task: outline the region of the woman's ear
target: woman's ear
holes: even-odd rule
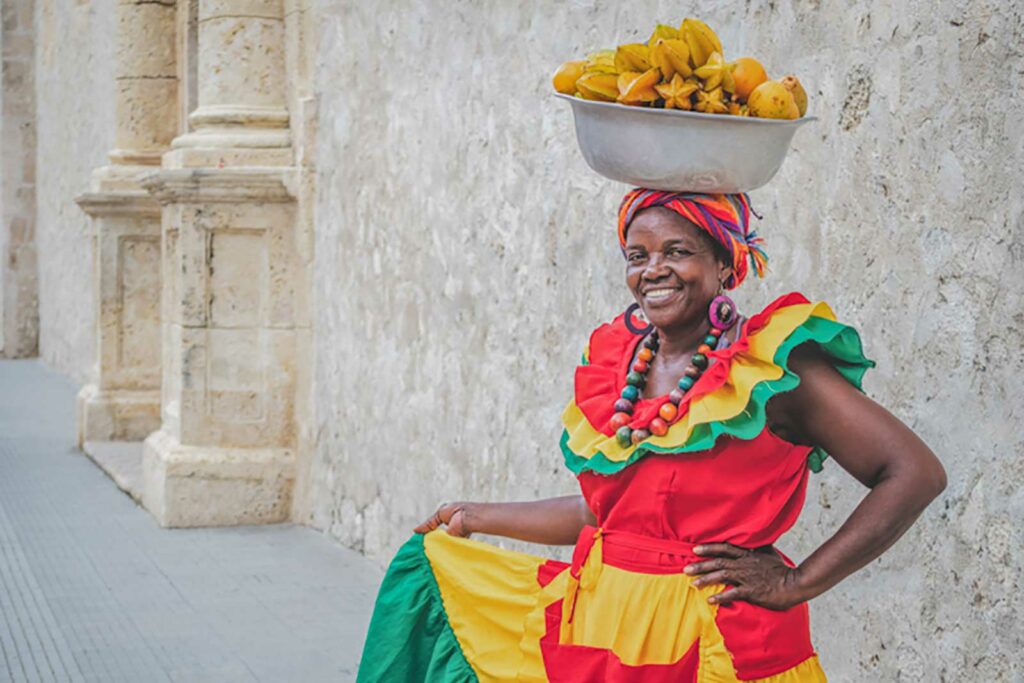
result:
[[[734,271],[732,266],[724,262],[720,262],[719,281],[724,289],[733,277]]]

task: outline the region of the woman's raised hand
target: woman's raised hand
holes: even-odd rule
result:
[[[469,513],[468,509],[471,504],[463,502],[443,503],[431,517],[414,528],[414,533],[425,534],[436,529],[441,526],[445,526],[448,534],[454,536],[466,538],[472,533],[468,524]]]
[[[723,605],[740,600],[772,610],[786,610],[805,600],[798,587],[798,569],[788,566],[776,551],[771,546],[750,550],[726,543],[708,543],[696,547],[693,552],[709,559],[685,567],[685,574],[698,577],[694,580],[695,587],[722,583],[728,586],[725,590],[708,598],[710,603]]]

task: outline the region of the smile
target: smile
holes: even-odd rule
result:
[[[651,289],[645,292],[643,296],[648,302],[658,302],[667,299],[679,291],[679,288],[658,288],[656,289]]]

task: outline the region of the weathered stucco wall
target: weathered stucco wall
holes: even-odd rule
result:
[[[551,96],[548,76],[557,64],[591,50],[645,37],[655,21],[679,21],[684,7],[671,2],[322,2],[315,74],[319,99],[316,226],[316,397],[319,438],[312,475],[313,523],[383,562],[417,522],[444,499],[512,500],[572,492],[575,484],[560,464],[558,416],[571,388],[572,369],[590,329],[629,303],[613,233],[614,210],[623,189],[590,173],[576,150],[569,110]],[[805,0],[708,5],[701,17],[719,31],[730,57],[753,54],[777,76],[793,71],[807,84],[817,122],[798,133],[790,157],[774,183],[752,194],[773,261],[770,279],[746,285],[737,297],[749,311],[790,289],[830,301],[842,319],[859,326],[880,368],[868,377],[868,392],[922,434],[948,467],[950,486],[912,531],[883,558],[813,603],[814,631],[825,665],[835,680],[1017,680],[1021,678],[1024,484],[1022,416],[1024,219],[1018,178],[1024,169],[1022,82],[1023,10],[1014,2],[849,2]],[[837,528],[865,491],[833,464],[811,482],[806,514],[782,547],[801,558]]]
[[[35,117],[33,0],[6,0],[0,7],[3,22],[0,26],[0,148],[0,276],[0,357],[24,357],[36,354],[38,337],[37,284],[37,259],[35,239],[35,200],[36,136]]]
[[[88,216],[74,203],[74,198],[88,189],[92,170],[107,163],[106,154],[113,146],[115,93],[114,61],[116,13],[114,0],[71,2],[67,0],[38,0],[36,7],[36,77],[38,144],[37,193],[37,241],[39,260],[40,357],[48,363],[79,381],[84,381],[94,365],[95,318],[92,285],[92,250],[88,235]]]

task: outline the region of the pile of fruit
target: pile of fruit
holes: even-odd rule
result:
[[[694,110],[698,112],[777,119],[796,119],[806,114],[807,96],[798,79],[790,74],[779,80],[770,80],[763,66],[753,57],[741,57],[731,62],[726,62],[719,38],[707,25],[697,19],[686,18],[679,28],[659,24],[647,42],[622,45],[613,50],[603,50],[588,55],[587,59],[565,63],[554,73],[553,82],[556,91],[581,98],[637,106]]]

